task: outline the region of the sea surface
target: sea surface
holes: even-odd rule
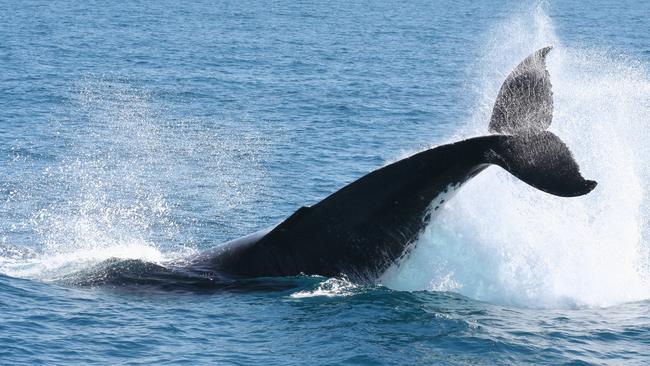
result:
[[[545,364],[650,365],[650,2],[640,1],[395,1],[27,1],[1,1],[0,48],[0,364],[333,365],[504,365]],[[410,256],[372,285],[358,285],[344,278],[286,277],[246,291],[164,291],[135,286],[76,286],[98,275],[97,266],[181,262],[222,242],[277,224],[301,206],[312,204],[372,170],[432,146],[486,133],[494,99],[505,76],[527,55],[548,44],[554,47],[547,59],[555,100],[553,131],[570,147],[585,177],[600,183],[588,196],[569,199],[546,195],[493,166],[466,185],[428,226]]]

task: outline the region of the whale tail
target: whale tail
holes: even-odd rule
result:
[[[535,52],[522,61],[508,76],[501,87],[494,105],[488,131],[501,136],[486,153],[486,161],[500,166],[518,178],[532,186],[548,193],[564,197],[572,197],[586,194],[593,190],[597,183],[583,178],[580,173],[579,167],[567,146],[554,134],[545,130],[549,127],[552,121],[553,103],[550,76],[546,68],[545,60],[552,47],[545,47]]]
[[[595,181],[583,179],[579,167],[566,145],[553,133],[546,131],[542,132],[499,136],[486,152],[485,159],[489,163],[498,165],[526,183],[538,189],[551,194],[563,197],[572,197],[584,195],[592,191],[598,185]]]

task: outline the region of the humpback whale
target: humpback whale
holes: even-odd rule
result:
[[[225,243],[193,260],[187,269],[198,272],[214,272],[240,278],[301,275],[344,276],[357,281],[373,281],[402,257],[435,214],[447,195],[491,165],[497,165],[531,186],[548,193],[563,197],[572,197],[586,194],[595,188],[596,182],[584,179],[567,146],[553,133],[546,131],[552,120],[553,104],[550,77],[544,62],[551,46],[535,52],[522,61],[507,77],[499,91],[489,125],[490,134],[432,148],[376,170],[349,184],[311,207],[302,207],[274,228]]]
[[[489,124],[490,134],[432,148],[380,168],[345,186],[311,207],[302,207],[277,226],[220,245],[198,255],[180,268],[171,268],[150,264],[143,269],[147,276],[137,275],[138,282],[164,278],[182,282],[180,275],[196,278],[225,279],[244,279],[298,275],[343,276],[358,282],[372,282],[404,257],[428,223],[433,220],[440,206],[465,183],[491,165],[496,165],[533,187],[556,196],[573,197],[587,194],[595,188],[596,182],[584,179],[569,149],[556,135],[546,130],[552,122],[553,102],[550,77],[544,61],[552,47],[545,47],[528,56],[507,76],[498,93]],[[133,279],[133,275],[122,274],[119,280]]]

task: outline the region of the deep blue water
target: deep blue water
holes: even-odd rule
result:
[[[650,115],[650,4],[642,1],[589,3],[570,1],[522,4],[514,1],[395,2],[170,2],[4,1],[0,37],[0,364],[443,364],[650,364],[650,229],[648,224],[650,177],[646,145]],[[371,170],[427,147],[485,131],[493,100],[504,77],[526,55],[550,43],[556,47],[548,59],[556,105],[553,128],[572,148],[586,176],[600,181],[599,188],[586,198],[567,200],[544,196],[492,168],[467,186],[443,210],[439,222],[431,225],[408,260],[372,286],[351,284],[344,279],[288,278],[256,291],[181,293],[129,287],[74,287],[60,281],[89,275],[88,269],[110,258],[135,259],[160,263],[178,261],[222,242],[278,223],[300,206],[312,204]]]

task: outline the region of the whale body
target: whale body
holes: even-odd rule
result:
[[[491,165],[499,166],[530,185],[553,195],[568,197],[584,195],[594,189],[596,182],[583,179],[569,149],[557,136],[545,130],[552,121],[552,96],[550,78],[545,66],[545,58],[551,48],[547,47],[537,51],[522,61],[503,83],[495,103],[489,129],[492,134],[432,148],[374,171],[346,186],[311,207],[303,207],[274,228],[226,243],[197,257],[187,269],[198,272],[216,272],[240,278],[301,275],[344,276],[359,281],[372,281],[403,257],[448,196],[469,180]]]
[[[440,206],[465,183],[491,165],[499,166],[526,183],[540,190],[560,197],[573,197],[586,194],[595,188],[596,182],[584,179],[569,149],[557,136],[546,130],[552,122],[553,104],[550,77],[544,62],[551,46],[535,52],[522,61],[506,78],[497,96],[489,126],[490,134],[432,148],[378,169],[347,185],[311,207],[302,207],[277,226],[220,245],[199,255],[180,267],[165,267],[153,264],[129,266],[102,278],[105,282],[124,282],[180,284],[206,284],[196,279],[209,279],[211,283],[229,280],[303,275],[344,276],[356,282],[372,282],[407,254],[428,223],[434,219]]]

